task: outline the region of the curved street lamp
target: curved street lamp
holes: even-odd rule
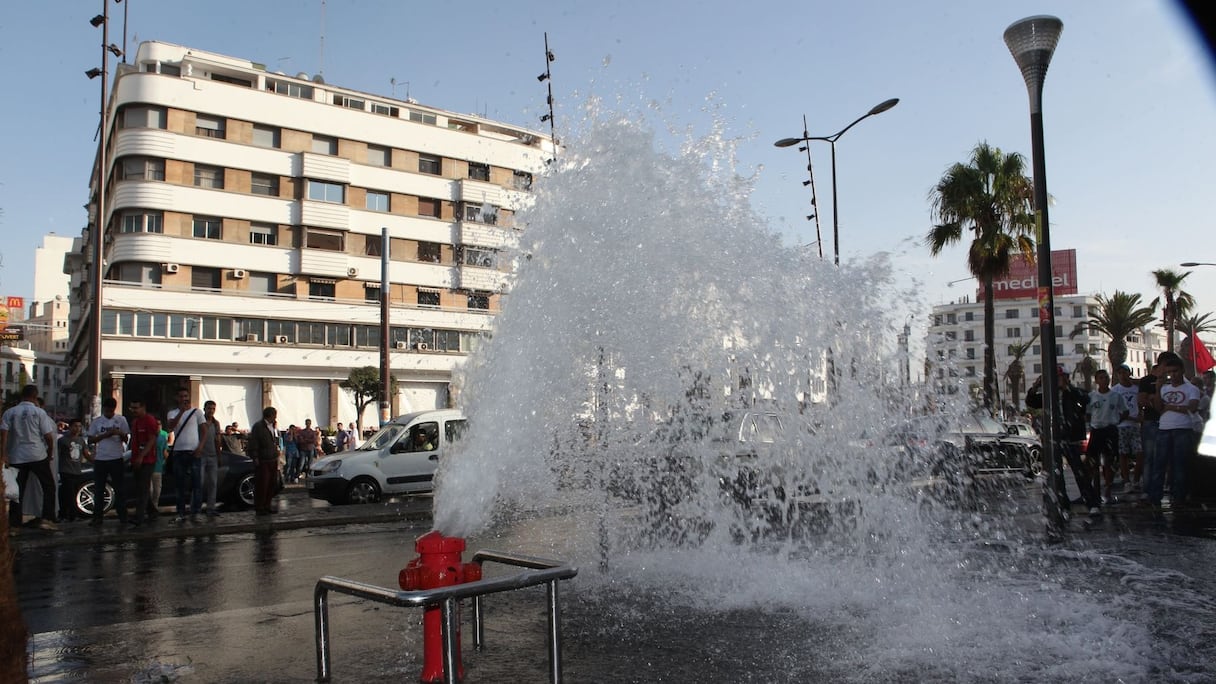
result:
[[[833,232],[834,244],[834,264],[838,266],[840,254],[839,245],[839,233],[836,170],[836,152],[835,143],[841,136],[858,123],[867,118],[889,110],[898,104],[899,98],[891,98],[876,105],[867,112],[853,121],[836,133],[828,136],[809,136],[805,134],[801,137],[787,138],[780,139],[773,144],[777,147],[789,147],[803,142],[816,141],[825,141],[830,143],[831,147],[832,171]]]
[[[1178,265],[1185,267],[1210,266],[1216,266],[1216,263],[1204,262],[1183,262]]]
[[[1038,290],[1042,369],[1045,375],[1053,373],[1057,365],[1047,188],[1045,174],[1042,98],[1045,76],[1062,30],[1062,21],[1054,16],[1038,15],[1020,20],[1010,25],[1004,33],[1004,39],[1024,78],[1028,90],[1031,118],[1034,193],[1037,232]],[[1043,383],[1043,437],[1042,452],[1047,474],[1044,490],[1044,510],[1049,541],[1061,540],[1065,523],[1063,508],[1068,502],[1056,440],[1058,429],[1056,418],[1061,406],[1057,383],[1048,381]]]

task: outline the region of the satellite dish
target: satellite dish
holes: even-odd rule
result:
[[[305,72],[299,72],[296,74],[296,78],[302,80],[309,80],[309,75]]]
[[[319,84],[325,84],[325,81],[322,75],[319,73],[312,77],[312,82]]]

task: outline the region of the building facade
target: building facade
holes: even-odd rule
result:
[[[512,269],[503,252],[518,241],[514,213],[529,203],[532,179],[554,155],[552,141],[536,131],[328,85],[321,78],[271,73],[253,62],[160,42],[144,42],[133,63],[119,68],[111,97],[105,175],[92,175],[90,222],[64,264],[72,279],[72,381],[84,399],[89,391],[93,277],[90,272],[93,238],[103,236],[101,394],[142,397],[154,411],[165,409],[177,387],[189,387],[197,402],[216,400],[221,421],[250,425],[267,405],[277,406],[282,426],[310,418],[319,426],[356,420],[353,398],[338,386],[354,367],[379,365],[382,265],[388,273],[390,368],[400,390],[392,400],[393,414],[453,404],[452,374],[490,329]],[[106,216],[95,215],[101,177],[106,184]],[[369,409],[364,425],[377,422]]]

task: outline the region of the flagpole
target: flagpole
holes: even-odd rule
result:
[[[1198,367],[1198,361],[1196,345],[1197,341],[1196,329],[1193,325],[1191,335],[1191,340],[1192,363],[1194,369],[1196,381],[1198,381],[1200,374]]]

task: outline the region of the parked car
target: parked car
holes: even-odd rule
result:
[[[223,439],[224,445],[219,461],[219,481],[217,487],[217,501],[236,508],[252,507],[254,502],[254,467],[251,459],[245,455],[242,441],[235,435],[225,435]],[[87,462],[81,465],[83,480],[73,493],[73,502],[79,514],[89,517],[93,514],[96,498],[93,488],[93,470],[92,463]],[[136,506],[136,485],[133,471],[129,464],[130,451],[124,454],[125,467],[123,485],[128,508]],[[176,504],[176,485],[172,474],[167,468],[162,477],[161,494],[158,507]],[[113,510],[114,488],[108,482],[104,494],[104,511]]]
[[[1027,423],[1014,421],[1004,423],[1007,433],[1011,435],[1032,438],[1038,438],[1038,434],[1035,430],[1034,427]]]
[[[386,494],[423,493],[432,491],[434,474],[440,459],[446,457],[463,434],[467,422],[462,412],[448,409],[415,412],[393,419],[356,449],[326,456],[314,462],[308,474],[307,485],[310,497],[328,501],[333,504],[377,502]]]
[[[1026,436],[1011,433],[1005,425],[985,415],[974,415],[941,424],[943,428],[935,444],[938,458],[934,466],[940,473],[965,478],[989,475],[1020,474],[1030,477],[1037,476],[1042,470],[1041,441],[1037,436]]]

